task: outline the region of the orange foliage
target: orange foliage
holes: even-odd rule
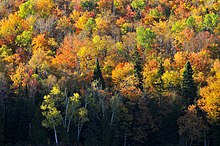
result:
[[[119,63],[116,67],[112,72],[112,77],[113,81],[120,91],[122,95],[130,99],[131,100],[136,100],[137,97],[140,96],[141,92],[139,88],[136,87],[138,83],[138,79],[134,76],[134,65],[130,63],[126,62],[122,63]]]
[[[129,76],[133,74],[134,67],[133,64],[126,62],[122,62],[124,63],[119,63],[112,72],[112,78],[114,83],[117,84],[124,80],[127,76]]]
[[[40,50],[48,51],[49,49],[47,45],[47,41],[44,34],[40,34],[38,35],[34,38],[33,39],[32,43],[33,47],[33,52],[42,49]]]
[[[77,64],[77,57],[76,52],[78,51],[74,48],[72,39],[67,37],[67,38],[64,39],[64,43],[62,47],[60,48],[55,57],[53,60],[53,63],[59,66],[63,66],[62,67],[67,69],[74,70],[76,68]]]
[[[195,68],[196,72],[210,73],[209,72],[211,67],[212,61],[210,58],[210,56],[209,51],[205,50],[201,50],[201,51],[196,53],[194,52],[191,53],[189,59],[190,57],[190,61],[193,67]]]
[[[175,60],[174,65],[174,67],[178,70],[182,69],[185,65],[185,64],[188,59],[188,53],[186,52],[177,52],[174,57],[174,62]]]
[[[28,22],[26,22],[19,17],[17,13],[13,14],[10,14],[8,18],[5,18],[1,19],[0,24],[0,45],[2,45],[8,43],[12,43],[14,40],[17,34],[22,31],[28,28],[27,23]]]

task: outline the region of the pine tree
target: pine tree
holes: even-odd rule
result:
[[[97,81],[98,82],[98,86],[99,84],[101,88],[104,89],[105,89],[105,84],[104,80],[102,76],[102,73],[100,67],[98,58],[97,57],[96,64],[94,71],[93,81]]]
[[[135,75],[138,79],[139,83],[137,87],[142,91],[143,91],[143,77],[142,72],[143,70],[142,59],[138,51],[139,50],[136,50],[133,55],[134,70]]]
[[[185,66],[185,69],[183,73],[183,78],[181,86],[182,94],[185,99],[183,100],[185,101],[187,105],[189,105],[193,103],[197,95],[197,88],[195,83],[193,79],[193,75],[194,73],[192,69],[191,65],[189,61],[188,60]]]
[[[164,68],[162,60],[160,60],[159,65],[158,72],[157,70],[156,76],[156,80],[154,84],[156,91],[159,97],[158,96],[159,100],[158,98],[159,102],[159,105],[161,105],[161,101],[162,93],[164,90],[164,83],[162,77],[165,71],[164,72]]]

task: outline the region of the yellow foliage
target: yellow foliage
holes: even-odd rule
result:
[[[36,0],[36,7],[41,16],[46,17],[44,16],[48,16],[51,12],[55,5],[53,0]]]
[[[220,119],[220,86],[220,72],[217,72],[214,77],[210,77],[208,80],[208,86],[201,88],[200,93],[200,94],[202,97],[198,102],[199,107],[207,113],[207,115],[211,122],[218,122]]]
[[[152,87],[152,86],[154,82],[154,80],[156,76],[156,74],[158,70],[158,63],[156,59],[151,59],[150,61],[146,63],[143,71],[144,83],[144,87],[147,88]]]
[[[106,30],[108,27],[108,21],[100,15],[99,14],[95,20],[96,24],[96,29],[99,30]]]
[[[74,22],[78,20],[80,17],[80,12],[74,9],[70,15],[70,19]]]
[[[152,31],[156,33],[157,35],[162,36],[165,40],[169,38],[168,37],[166,37],[170,35],[170,31],[169,24],[167,21],[160,21],[158,22],[154,22],[154,25],[152,27]]]
[[[38,51],[36,50],[41,50],[48,51],[49,49],[47,45],[47,41],[44,34],[40,34],[38,35],[34,38],[33,38],[32,42],[33,48],[32,47],[33,52]]]
[[[174,65],[178,71],[179,70],[181,69],[185,66],[187,59],[188,61],[188,53],[186,52],[177,52],[174,57],[175,65]]]
[[[12,88],[15,89],[22,88],[26,87],[28,76],[27,72],[25,72],[25,66],[21,63],[20,63],[17,69],[16,70],[16,71],[14,75],[10,75],[11,80],[13,81]],[[17,92],[16,89],[15,92]]]
[[[181,76],[179,72],[173,71],[167,71],[163,74],[162,78],[164,83],[164,87],[173,87],[179,85],[180,85],[181,81],[180,75]]]
[[[124,80],[125,78],[133,74],[134,70],[134,68],[133,64],[126,62],[122,63],[119,63],[116,67],[112,72],[112,78],[114,83],[117,84]]]
[[[87,21],[88,21],[88,17],[89,18],[87,13],[85,13],[80,17],[79,18],[75,23],[75,27],[78,29],[83,30]]]
[[[27,24],[27,22],[23,21],[18,15],[17,13],[13,13],[15,14],[10,14],[8,18],[4,18],[0,20],[0,45],[2,45],[1,39],[3,39],[8,42],[12,43],[12,42],[15,38],[18,33],[24,30],[28,27]]]
[[[122,95],[130,99],[131,100],[136,100],[139,95],[140,97],[141,92],[139,88],[137,88],[138,83],[139,83],[137,78],[134,75],[134,65],[132,63],[126,62],[122,62],[124,63],[119,63],[116,67],[112,72],[112,79],[115,84]]]
[[[34,51],[34,52],[31,59],[29,61],[29,66],[30,64],[31,68],[35,68],[33,69],[37,68],[41,70],[45,70],[50,62],[51,62],[52,58],[51,56],[47,56],[47,53],[43,50],[39,49],[41,50],[38,50]]]
[[[216,60],[215,60],[212,67],[211,72],[215,72],[213,73],[217,72],[220,72],[220,60],[218,59]]]
[[[57,95],[61,93],[60,89],[58,87],[54,86],[52,89],[50,94],[55,95]]]

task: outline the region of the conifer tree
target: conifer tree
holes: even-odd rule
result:
[[[156,79],[154,84],[156,92],[157,92],[159,105],[161,105],[161,102],[162,94],[164,90],[164,83],[162,77],[165,71],[164,72],[164,67],[162,61],[163,60],[160,60],[159,65],[158,71],[157,71],[156,75]]]
[[[163,84],[162,75],[163,75],[165,71],[164,72],[164,67],[162,61],[160,60],[159,66],[156,76],[156,82],[155,83],[157,92],[159,92],[159,95],[161,93],[164,87],[163,86],[164,82]]]
[[[104,89],[105,89],[105,84],[102,74],[100,67],[98,58],[97,57],[96,64],[94,71],[93,81],[97,81],[98,82],[98,86],[99,84],[101,88]]]
[[[193,75],[194,73],[192,69],[191,65],[189,61],[187,61],[183,74],[183,78],[181,86],[182,94],[185,99],[184,99],[187,105],[188,105],[192,104],[195,99],[197,95],[197,88],[195,83],[193,79]]]
[[[136,50],[133,55],[134,70],[135,75],[138,79],[139,82],[137,87],[142,91],[143,91],[143,74],[142,76],[143,66],[142,59],[138,51],[139,50]]]

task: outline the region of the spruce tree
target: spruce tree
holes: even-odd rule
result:
[[[165,71],[164,72],[164,68],[162,60],[160,59],[158,71],[157,71],[155,80],[154,85],[155,89],[157,93],[159,106],[161,105],[161,102],[162,94],[164,90],[164,83],[162,77]]]
[[[164,88],[164,83],[162,79],[162,77],[165,71],[164,70],[163,62],[160,60],[159,66],[156,76],[156,82],[155,83],[157,92],[158,92],[160,95],[163,90]]]
[[[181,86],[182,94],[185,99],[184,100],[186,103],[186,105],[194,104],[193,103],[197,95],[197,87],[193,79],[193,75],[194,73],[192,69],[191,65],[189,61],[187,61],[183,74],[183,78]]]
[[[143,69],[143,65],[142,65],[143,63],[141,62],[143,62],[141,57],[138,51],[139,50],[136,50],[133,55],[134,70],[135,76],[137,77],[139,82],[137,86],[142,92],[143,90],[143,77],[142,73]]]
[[[100,67],[98,58],[97,57],[96,64],[94,71],[93,81],[97,81],[101,88],[104,89],[105,89],[105,84],[104,80],[102,76],[102,73]]]

